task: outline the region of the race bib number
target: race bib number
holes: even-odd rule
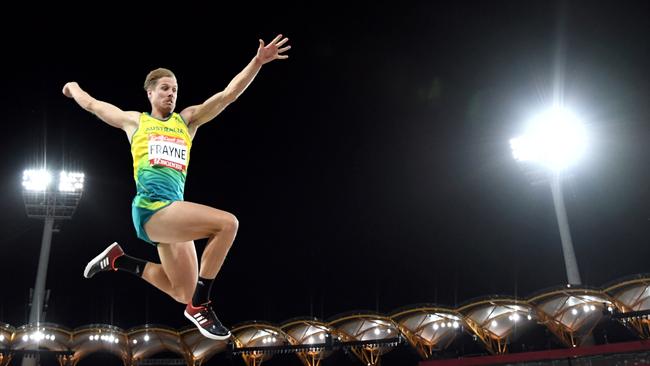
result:
[[[149,161],[152,166],[165,166],[182,172],[186,170],[187,164],[187,159],[188,151],[186,143],[184,139],[162,135],[152,135],[149,136],[148,147]]]

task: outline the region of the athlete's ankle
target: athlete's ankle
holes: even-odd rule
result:
[[[194,307],[208,304],[210,301],[210,294],[212,286],[214,279],[208,279],[199,277],[197,284],[191,303]]]
[[[124,271],[135,275],[139,277],[142,277],[147,261],[124,254],[115,259],[113,266],[116,270]]]

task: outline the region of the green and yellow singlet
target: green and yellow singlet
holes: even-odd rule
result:
[[[159,120],[143,112],[140,116],[139,127],[133,135],[131,142],[131,151],[133,159],[134,175],[138,195],[151,201],[168,201],[183,200],[184,188],[192,143],[186,123],[178,113],[172,113],[170,117],[165,120]]]

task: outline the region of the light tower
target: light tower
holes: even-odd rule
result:
[[[582,124],[575,115],[566,109],[559,107],[555,107],[534,117],[528,125],[525,134],[510,140],[513,156],[517,161],[540,163],[549,169],[549,180],[560,234],[567,277],[567,285],[581,285],[581,279],[571,237],[562,190],[562,175],[567,169],[581,158],[585,151],[587,141],[586,132]]]
[[[25,170],[23,174],[23,197],[27,216],[31,218],[44,219],[44,225],[37,274],[33,292],[29,317],[29,323],[37,333],[39,324],[44,320],[43,309],[45,294],[45,287],[52,235],[56,231],[55,226],[56,221],[61,220],[71,219],[82,196],[84,179],[84,173],[60,171],[57,181],[54,181],[51,173],[44,169],[39,170]],[[36,359],[23,358],[23,365],[36,364]],[[36,343],[38,339],[34,337]]]

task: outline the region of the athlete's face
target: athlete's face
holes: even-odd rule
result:
[[[148,89],[148,97],[153,107],[163,112],[163,114],[169,114],[175,109],[178,87],[176,79],[172,77],[161,77],[158,81],[153,89]]]

